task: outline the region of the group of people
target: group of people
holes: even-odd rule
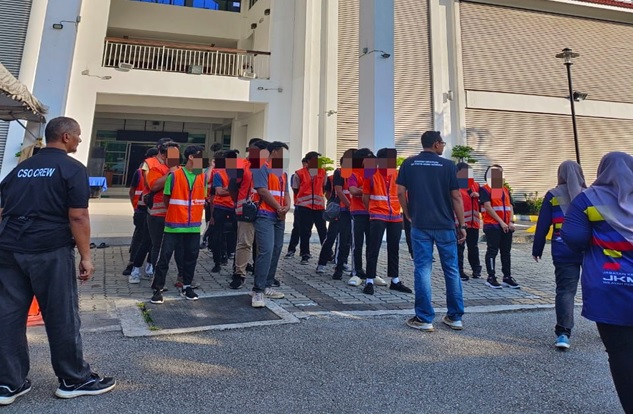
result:
[[[170,260],[174,255],[178,271],[177,285],[185,299],[197,301],[194,278],[199,251],[202,222],[205,215],[216,272],[233,260],[232,289],[243,288],[249,266],[253,270],[252,307],[265,307],[267,299],[284,298],[275,275],[282,250],[286,216],[294,199],[294,226],[287,257],[293,257],[298,245],[303,266],[311,263],[309,240],[315,225],[322,245],[315,271],[323,274],[328,261],[336,264],[332,278],[339,281],[348,270],[350,286],[363,286],[363,292],[370,295],[382,284],[398,292],[413,293],[399,278],[399,246],[403,226],[414,263],[415,315],[406,324],[415,329],[432,332],[435,315],[431,300],[431,276],[434,246],[438,252],[446,284],[447,313],[440,321],[452,329],[461,331],[464,311],[462,282],[482,276],[477,245],[481,226],[486,236],[486,284],[491,288],[520,288],[511,273],[510,252],[514,229],[512,199],[502,177],[502,167],[491,166],[481,187],[469,177],[468,166],[441,157],[446,144],[438,131],[426,131],[421,138],[423,152],[404,161],[398,170],[396,149],[384,148],[374,152],[366,148],[346,151],[331,178],[319,165],[319,153],[311,152],[304,157],[302,167],[289,178],[284,166],[288,144],[251,139],[246,157],[241,158],[236,150],[216,151],[210,166],[203,162],[204,147],[195,145],[183,149],[185,162],[182,166],[179,144],[168,138],[160,140],[138,169],[129,193],[134,209],[135,231],[127,270],[130,283],[139,283],[142,273],[152,278],[152,303],[161,304]],[[0,184],[0,326],[5,334],[0,339],[0,405],[8,405],[30,390],[26,316],[34,294],[40,304],[50,342],[53,367],[60,383],[55,395],[62,398],[101,394],[115,388],[115,379],[94,374],[83,359],[78,310],[77,279],[88,280],[94,270],[90,256],[89,191],[86,168],[68,156],[81,142],[79,125],[71,118],[55,118],[45,127],[48,147],[16,167]],[[547,193],[539,216],[532,255],[537,262],[541,259],[548,230],[553,226],[552,247],[556,284],[556,347],[569,349],[573,320],[573,303],[579,279],[583,287],[583,316],[595,322],[607,352],[616,389],[626,413],[633,413],[633,291],[633,156],[615,151],[602,158],[595,183],[587,188],[581,167],[570,160],[560,164],[557,187]],[[377,262],[384,234],[387,241],[387,282],[378,275]],[[496,278],[495,259],[501,253],[502,284]],[[463,271],[465,247],[472,272],[470,277]],[[79,275],[75,267],[74,247],[80,252]],[[363,268],[363,244],[366,252]]]

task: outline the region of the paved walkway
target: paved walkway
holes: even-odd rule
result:
[[[280,289],[287,298],[274,301],[287,311],[300,315],[306,312],[347,312],[370,311],[382,313],[412,313],[414,295],[391,291],[386,287],[377,287],[375,295],[371,296],[362,293],[362,288],[347,285],[347,276],[341,281],[332,280],[333,265],[329,265],[325,274],[315,274],[316,261],[306,266],[299,265],[299,257],[281,258],[277,275],[282,284]],[[530,253],[531,246],[527,244],[516,244],[512,251],[514,276],[521,285],[521,289],[511,289],[507,288],[496,290],[486,287],[484,279],[472,280],[463,283],[465,304],[468,311],[493,310],[501,306],[505,309],[522,308],[535,308],[553,305],[555,288],[552,263],[547,257],[540,263],[533,262]],[[129,285],[126,276],[120,275],[127,261],[127,246],[114,246],[103,249],[93,249],[93,257],[97,269],[94,278],[80,285],[80,308],[85,329],[94,329],[118,326],[114,303],[115,299],[132,299],[145,302],[151,297],[150,280],[143,279],[141,284]],[[195,280],[200,283],[199,294],[234,292],[228,288],[231,277],[231,266],[223,267],[221,273],[210,273],[213,263],[210,252],[202,249],[196,271]],[[438,260],[434,267],[432,279],[434,306],[438,308],[445,308],[444,283]],[[413,265],[403,242],[401,246],[400,277],[405,284],[413,288]],[[172,261],[167,284],[166,300],[179,300],[177,289],[173,287],[176,278],[175,265]],[[378,262],[378,274],[386,279],[386,249],[384,246]],[[319,245],[312,243],[312,256],[317,257]],[[246,290],[252,286],[252,277],[248,277]],[[479,245],[483,255],[484,243]]]

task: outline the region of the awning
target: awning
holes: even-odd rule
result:
[[[8,121],[19,120],[25,120],[35,122],[45,122],[44,115],[46,111],[42,104],[30,93],[27,87],[22,84],[0,63],[0,120]]]

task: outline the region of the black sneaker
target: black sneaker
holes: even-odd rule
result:
[[[89,379],[83,382],[74,384],[72,383],[68,383],[64,380],[60,381],[60,385],[54,394],[59,398],[67,399],[89,395],[99,395],[111,391],[116,385],[114,378],[108,377],[100,377],[97,373],[92,373],[89,378]]]
[[[294,256],[296,252],[297,251],[292,250],[291,252],[290,250],[286,253],[285,258],[290,258]]]
[[[204,240],[202,243],[201,241],[200,248],[201,249],[203,249],[207,247],[207,244]]]
[[[309,263],[309,259],[308,257],[304,257],[303,259],[302,257],[300,264],[303,265],[308,265]]]
[[[229,286],[232,289],[239,289],[243,287],[245,282],[245,278],[238,274],[234,274],[232,278],[232,280]]]
[[[130,276],[133,268],[133,264],[128,264],[124,271],[123,270],[122,275],[126,276]]]
[[[221,265],[219,264],[215,264],[213,268],[211,270],[212,273],[219,273],[221,270]]]
[[[29,379],[25,379],[24,383],[16,389],[12,391],[8,387],[4,386],[0,386],[0,405],[9,405],[13,403],[17,398],[26,394],[31,390],[31,383]]]
[[[373,295],[374,295],[374,284],[372,283],[366,283],[364,288],[363,291],[364,294]]]
[[[497,280],[496,277],[488,277],[486,283],[486,285],[494,289],[501,289],[502,287]]]
[[[194,301],[199,299],[198,295],[196,294],[191,286],[189,286],[187,287],[181,291],[181,295],[187,299],[187,300],[191,300]]]
[[[343,270],[341,269],[336,269],[332,277],[333,280],[342,280],[343,274]]]
[[[504,277],[503,280],[503,285],[504,287],[508,287],[512,289],[520,289],[520,285],[511,277]]]
[[[404,285],[401,281],[397,283],[395,283],[391,282],[389,289],[392,290],[394,290],[405,293],[412,293],[412,290]]]
[[[249,263],[249,264],[246,265],[246,272],[250,272],[251,274],[254,273],[254,266]]]
[[[279,287],[281,286],[281,282],[277,279],[275,278],[272,283],[272,286],[275,287]]]
[[[460,275],[460,279],[463,281],[467,281],[469,280],[469,276],[463,273],[461,274]]]
[[[472,277],[472,279],[480,279],[481,277],[481,273],[475,272],[473,272]]]
[[[150,300],[151,303],[156,304],[162,304],[164,303],[164,299],[162,294],[162,290],[154,290],[154,292],[152,297]]]

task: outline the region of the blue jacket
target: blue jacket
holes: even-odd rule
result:
[[[541,257],[546,243],[546,238],[551,226],[553,226],[553,230],[551,244],[551,253],[554,263],[577,264],[581,264],[583,259],[582,253],[572,251],[565,243],[560,236],[561,230],[565,217],[556,197],[549,191],[545,195],[538,219],[533,245],[532,256]]]
[[[583,316],[593,321],[608,324],[626,326],[633,326],[633,245],[611,227],[583,193],[576,197],[572,202],[567,212],[561,233],[563,239],[572,250],[584,252],[582,268]]]

